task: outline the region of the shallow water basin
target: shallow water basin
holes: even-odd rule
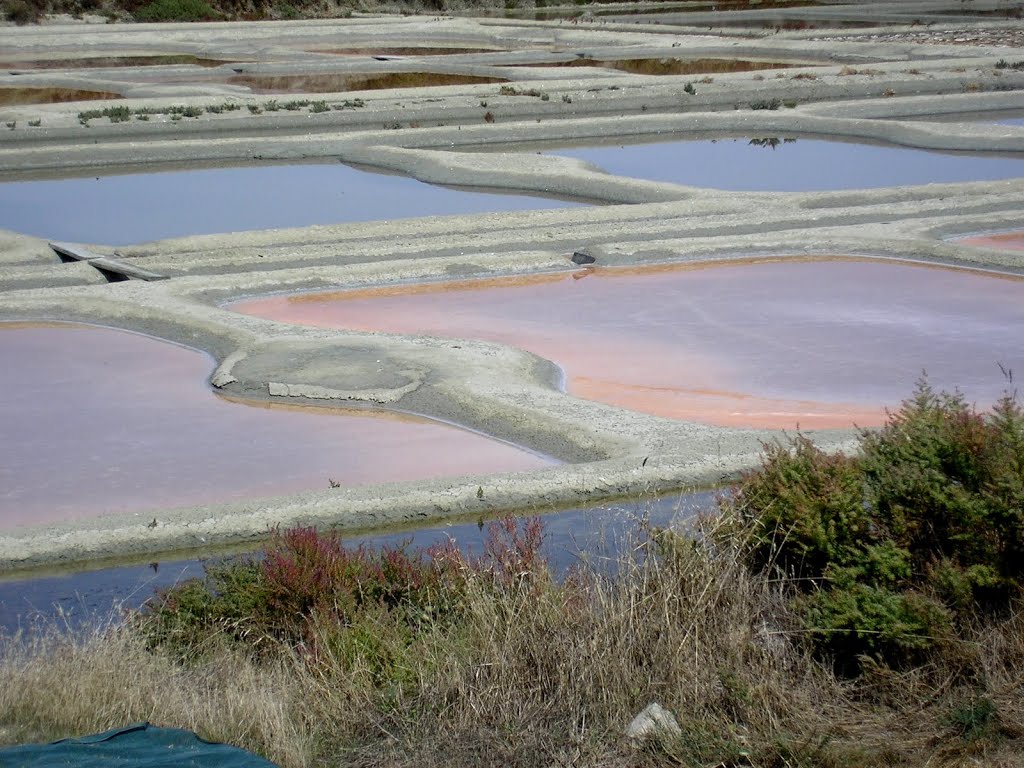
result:
[[[120,99],[121,94],[110,92],[51,87],[28,87],[18,88],[0,87],[0,106],[9,106],[35,104],[72,102],[90,100]]]
[[[90,517],[109,512],[140,512],[154,508],[222,502],[327,488],[332,481],[348,486],[486,472],[526,470],[548,465],[552,462],[514,446],[453,426],[414,417],[373,412],[248,405],[218,398],[207,384],[213,360],[198,351],[129,332],[87,326],[0,324],[0,421],[5,427],[0,451],[0,529]]]
[[[269,94],[276,93],[331,93],[440,86],[488,84],[508,82],[503,78],[497,78],[445,73],[404,72],[373,75],[341,74],[277,75],[238,75],[227,79],[230,84],[247,86],[257,93]]]
[[[578,203],[533,197],[451,189],[423,183],[407,177],[366,172],[338,163],[239,167],[38,181],[0,183],[0,227],[53,240],[119,245],[188,235],[442,215],[568,207]]]
[[[596,270],[491,280],[409,285],[358,291],[274,296],[235,303],[234,311],[304,325],[491,340],[529,350],[562,366],[570,394],[661,416],[725,425],[789,428],[845,427],[881,424],[886,407],[893,408],[909,395],[924,370],[935,387],[960,388],[981,405],[998,399],[1004,385],[998,365],[1024,371],[1024,280],[903,263],[845,260],[772,261]]]
[[[954,241],[964,245],[1009,250],[1024,250],[1024,230],[1017,231],[976,235],[957,239]]]
[[[18,60],[0,62],[0,69],[69,69],[92,68],[135,67],[178,65],[193,65],[211,68],[236,61],[204,58],[188,54],[162,54],[158,55],[120,55]]]
[[[986,154],[949,154],[906,148],[787,137],[755,137],[742,139],[698,140],[552,150],[552,154],[582,159],[614,174],[694,186],[736,191],[768,191],[799,192],[867,188],[934,183],[994,180],[1024,176],[1024,157]]]
[[[190,559],[126,566],[37,578],[0,581],[0,635],[35,626],[45,629],[56,618],[59,625],[74,629],[93,621],[101,621],[111,618],[113,608],[136,609],[160,587],[168,587],[189,578],[203,576],[204,560]],[[541,552],[557,576],[563,576],[575,565],[587,560],[599,568],[603,558],[615,558],[623,545],[641,540],[639,525],[646,524],[661,527],[681,525],[699,513],[713,509],[716,491],[680,494],[636,502],[571,509],[544,514],[544,541]],[[476,522],[448,522],[412,530],[343,537],[346,547],[365,546],[372,549],[406,546],[423,550],[452,541],[466,556],[477,557],[483,555],[488,528]]]
[[[597,67],[613,69],[633,74],[648,75],[689,75],[743,72],[809,65],[769,61],[759,61],[732,59],[702,58],[698,59],[662,58],[623,59],[603,60],[587,58],[578,58],[568,61],[541,65],[531,64],[516,66],[583,67]]]
[[[308,52],[346,56],[367,56],[376,57],[383,56],[388,57],[392,56],[401,57],[477,54],[501,52],[508,49],[502,48],[484,48],[421,46],[407,46],[403,47],[364,47],[342,48],[312,49]]]

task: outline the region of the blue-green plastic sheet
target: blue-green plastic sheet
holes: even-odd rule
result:
[[[236,747],[224,744],[207,742],[188,730],[153,727],[147,723],[140,723],[81,738],[64,739],[48,744],[31,744],[0,748],[0,768],[61,768],[68,765],[77,768],[277,768],[274,764],[263,758]]]

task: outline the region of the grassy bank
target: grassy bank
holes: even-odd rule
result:
[[[277,534],[262,560],[211,568],[206,579],[163,593],[130,622],[81,638],[53,634],[30,642],[5,642],[0,667],[0,732],[6,742],[88,733],[139,719],[186,728],[257,751],[282,765],[429,765],[1020,766],[1024,747],[1024,636],[1017,549],[1024,540],[1024,417],[1012,398],[984,418],[958,400],[922,389],[882,432],[864,435],[859,457],[826,457],[804,442],[768,449],[763,470],[746,477],[715,519],[698,522],[690,537],[648,530],[614,562],[555,580],[539,555],[541,522],[505,520],[492,524],[484,557],[470,560],[447,546],[428,552],[348,550],[331,538],[301,529]],[[671,710],[677,722],[640,741],[624,735],[631,719],[653,701]]]
[[[592,5],[599,4],[603,0],[565,0],[559,3],[552,0],[0,0],[0,17],[19,24],[37,23],[47,15],[64,14],[79,18],[89,15],[102,15],[112,22],[195,22],[229,20],[280,20],[347,17],[355,12],[378,13],[424,13],[508,10],[513,11],[535,8],[541,10],[552,7],[578,8],[581,15]],[[809,0],[781,0],[728,0],[729,9],[784,7],[814,4]],[[652,0],[669,3],[673,0]]]
[[[104,16],[110,22],[188,22],[284,20],[349,17],[354,13],[386,13],[407,14],[449,12],[462,12],[475,9],[502,9],[508,7],[519,7],[518,0],[370,0],[0,0],[0,18],[22,25],[38,23],[47,16],[63,14],[78,18],[89,16]]]

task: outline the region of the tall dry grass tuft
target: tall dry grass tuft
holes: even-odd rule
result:
[[[22,636],[0,639],[0,722],[6,726],[3,741],[13,743],[47,740],[91,733],[138,721],[193,730],[208,739],[232,743],[262,754],[285,766],[307,766],[312,736],[311,724],[304,718],[303,681],[288,658],[257,665],[241,654],[225,651],[192,666],[182,666],[167,656],[149,651],[143,636],[127,624],[76,635],[57,627],[29,638]]]
[[[360,756],[361,763],[385,765],[458,764],[520,766],[559,764],[593,765],[638,763],[729,764],[818,750],[836,729],[830,710],[838,701],[848,708],[843,684],[787,639],[786,628],[792,625],[779,586],[750,574],[733,552],[712,553],[690,540],[665,533],[629,548],[612,573],[577,571],[560,585],[535,561],[504,569],[508,577],[497,581],[470,570],[464,585],[464,611],[456,627],[436,633],[422,646],[417,684],[399,707],[376,710],[374,727],[386,737]],[[634,752],[622,734],[634,715],[654,700],[678,713],[684,733],[652,750]],[[317,699],[330,702],[330,684]],[[326,710],[321,716],[331,718],[342,714]]]

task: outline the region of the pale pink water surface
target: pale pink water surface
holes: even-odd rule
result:
[[[0,528],[81,518],[109,512],[137,512],[158,507],[220,502],[329,487],[329,478],[347,486],[487,472],[524,470],[548,465],[551,461],[473,432],[419,418],[366,412],[288,407],[262,407],[228,401],[215,395],[206,383],[214,361],[203,353],[142,335],[102,328],[67,325],[0,324],[0,426]]]
[[[1024,372],[1024,281],[979,273],[903,263],[848,259],[813,259],[580,271],[576,273],[401,286],[358,291],[276,296],[235,303],[235,311],[281,321],[327,327],[485,339],[518,346],[558,363],[565,372],[569,393],[658,415],[725,425],[814,428],[876,425],[910,393],[923,371],[935,387],[960,389],[981,407],[996,401],[1007,385],[998,365]]]
[[[965,238],[957,239],[959,243],[966,245],[1001,249],[1016,250],[1024,250],[1024,230],[1019,231],[1009,232],[994,234],[973,236]]]

